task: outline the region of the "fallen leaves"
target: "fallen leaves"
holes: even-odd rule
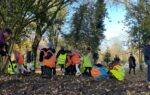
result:
[[[126,80],[121,82],[116,80],[117,79],[100,79],[100,80],[92,78],[93,77],[87,77],[63,76],[55,76],[50,79],[44,79],[40,77],[40,75],[24,76],[16,76],[18,75],[10,76],[4,76],[0,78],[0,95],[149,95],[150,93],[149,89],[147,88],[148,84],[147,83],[143,78],[146,78],[145,73],[144,71],[141,77],[141,75],[132,76],[134,75],[127,75]]]

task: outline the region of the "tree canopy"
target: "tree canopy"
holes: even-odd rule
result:
[[[87,3],[80,5],[76,12],[74,14],[72,20],[72,24],[70,33],[65,35],[65,36],[67,43],[68,44],[76,48],[81,50],[85,50],[86,47],[90,47],[95,51],[97,51],[99,46],[104,38],[104,36],[103,32],[105,31],[104,24],[104,19],[106,15],[106,10],[104,0],[97,0],[97,2],[89,3]]]

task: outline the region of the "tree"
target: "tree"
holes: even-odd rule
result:
[[[35,37],[33,42],[32,49],[34,53],[35,61],[36,59],[36,54],[38,45],[42,37],[42,36],[47,30],[50,27],[54,24],[59,11],[66,7],[67,5],[75,1],[76,0],[4,0],[0,2],[0,24],[2,27],[6,26],[11,28],[13,31],[13,36],[10,43],[11,43],[10,52],[12,52],[13,48],[13,47],[16,42],[19,43],[26,37],[23,36],[28,36],[32,31],[31,35],[34,31],[35,34]],[[6,69],[8,61],[4,62],[3,66],[1,66],[1,70],[3,71]],[[35,62],[36,64],[36,61]]]
[[[129,32],[131,37],[132,37],[131,41],[133,42],[132,45],[134,45],[134,46],[139,48],[139,40],[140,42],[140,48],[142,48],[145,43],[146,45],[147,39],[148,38],[150,37],[150,33],[149,29],[150,31],[149,25],[150,17],[148,13],[149,12],[150,12],[149,8],[150,6],[148,2],[141,0],[136,3],[138,4],[132,4],[131,6],[127,7],[128,14],[126,15],[126,19],[127,23],[126,23],[130,28],[131,29],[127,32]]]
[[[46,32],[50,26],[51,28],[55,22],[57,16],[59,12],[60,11],[64,8],[69,4],[73,2],[74,1],[76,0],[42,0],[44,1],[38,0],[36,4],[34,6],[34,10],[31,12],[35,15],[36,19],[35,24],[36,22],[36,32],[34,40],[32,47],[33,52],[34,56],[34,64],[35,64],[34,66],[36,67],[36,63],[37,49],[40,41],[44,33],[46,33]],[[49,32],[51,32],[50,30]]]
[[[70,33],[65,35],[65,36],[67,43],[67,44],[71,45],[71,46],[81,50],[81,51],[85,50],[85,48],[90,46],[94,52],[98,50],[98,46],[100,45],[102,40],[104,37],[103,33],[105,29],[104,28],[104,23],[103,23],[106,12],[104,0],[97,0],[97,2],[93,2],[95,1],[89,3],[89,2],[85,4],[80,5],[80,6],[74,14],[72,20],[72,27]]]
[[[62,32],[61,28],[64,23],[67,12],[67,8],[66,7],[64,8],[58,12],[58,15],[56,16],[55,23],[47,30],[51,32],[47,32],[48,36],[48,40],[52,42],[54,48],[56,48],[58,46],[59,36],[60,36]]]
[[[13,49],[13,47],[16,42],[17,41],[21,39],[22,39],[22,35],[24,35],[25,37],[26,31],[25,33],[24,28],[28,25],[33,21],[35,20],[34,16],[33,15],[29,15],[28,13],[32,8],[32,6],[35,2],[35,0],[29,0],[31,1],[23,0],[4,0],[0,2],[0,23],[1,27],[10,27],[12,29],[13,33],[12,40],[11,38],[10,43],[9,52],[11,53]],[[1,72],[4,72],[8,64],[8,62],[7,58],[5,58],[1,67]]]
[[[146,0],[141,0],[137,1],[134,5],[134,3],[131,3],[130,6],[127,6],[127,12],[128,10],[126,17],[127,26],[130,27],[128,33],[129,31],[129,33],[131,37],[131,39],[132,47],[136,47],[137,50],[138,48],[139,56],[139,63],[143,63],[141,62],[142,58],[142,53],[141,55],[142,51],[141,53],[143,47],[146,43],[150,36],[150,27],[149,29],[150,23],[149,25],[150,21],[150,17],[149,15],[150,11],[149,6],[150,8],[150,1]],[[140,64],[140,67],[142,71],[142,64]]]

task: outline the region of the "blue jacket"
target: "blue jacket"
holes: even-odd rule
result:
[[[99,76],[93,77],[97,79],[105,78],[109,77],[109,76],[106,71],[104,66],[100,65],[102,66],[94,65],[93,68],[98,68],[99,70],[100,73],[101,71],[101,75]]]

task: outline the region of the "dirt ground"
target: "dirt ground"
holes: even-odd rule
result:
[[[128,71],[124,81],[118,81],[115,79],[102,79],[98,80],[91,77],[86,77],[62,76],[55,76],[51,79],[42,79],[38,74],[30,76],[23,76],[11,75],[13,76],[6,75],[1,77],[0,80],[0,95],[150,95],[150,89],[147,88],[148,84],[146,81],[146,70],[145,70],[142,72],[138,70],[136,71],[136,75],[130,74],[132,75],[128,75]]]

